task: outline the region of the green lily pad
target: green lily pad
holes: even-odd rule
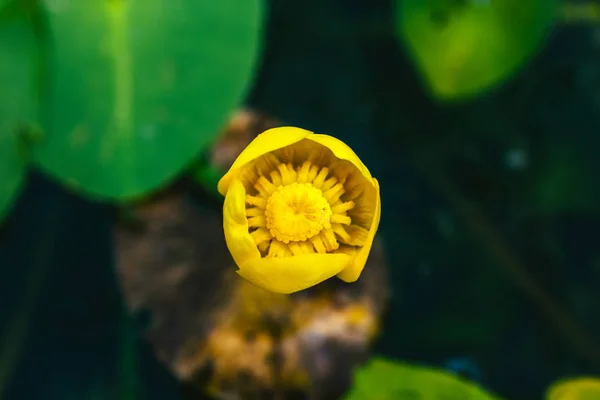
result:
[[[22,141],[22,135],[27,129],[28,124],[35,120],[37,108],[36,71],[37,50],[32,28],[27,22],[25,18],[11,18],[0,23],[0,89],[0,144],[0,220],[9,212],[20,190],[25,178],[27,160]]]
[[[476,400],[501,400],[497,397],[488,393],[478,386],[454,375],[440,370],[378,358],[374,358],[355,373],[353,387],[343,400]]]
[[[580,377],[576,378],[573,378],[561,380],[551,385],[546,392],[546,400],[596,400],[600,398],[600,378],[596,377]]]
[[[191,1],[187,0],[114,0],[54,1],[46,0],[46,6],[50,30],[53,40],[49,62],[49,90],[44,103],[46,114],[43,119],[46,139],[35,148],[35,159],[43,169],[74,189],[94,197],[122,200],[144,195],[163,186],[190,165],[203,148],[209,145],[226,121],[231,111],[243,100],[254,72],[261,37],[262,15],[262,0]]]
[[[472,97],[503,82],[517,71],[541,48],[558,14],[558,0],[398,0],[397,5],[397,32],[413,59],[432,95],[441,100],[449,100]]]

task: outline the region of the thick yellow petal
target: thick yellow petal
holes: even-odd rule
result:
[[[352,263],[352,257],[345,254],[318,254],[314,253],[294,256],[265,258],[250,261],[240,266],[238,274],[257,286],[272,292],[286,294],[296,292],[313,286],[335,275]]]
[[[330,149],[337,158],[349,161],[360,171],[362,175],[370,181],[373,179],[367,167],[362,162],[354,151],[346,144],[337,138],[323,134],[313,134],[305,138],[322,145]]]
[[[360,276],[365,265],[372,247],[373,241],[379,225],[381,213],[380,188],[377,179],[373,178],[373,182],[376,189],[376,205],[372,224],[365,242],[364,245],[356,255],[351,265],[337,274],[337,277],[346,282],[355,282]]]
[[[246,193],[243,184],[238,180],[234,180],[231,184],[224,200],[223,213],[223,225],[226,243],[229,250],[233,257],[235,263],[239,266],[261,257],[260,253],[253,239],[250,234],[245,209],[245,199]]]
[[[221,179],[218,184],[218,190],[221,195],[225,195],[229,186],[241,167],[261,156],[275,150],[288,146],[301,140],[312,134],[312,132],[300,128],[285,126],[270,129],[258,135],[241,153],[234,162],[227,173]]]

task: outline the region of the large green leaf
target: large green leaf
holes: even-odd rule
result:
[[[25,154],[22,140],[29,123],[34,121],[36,117],[37,105],[35,72],[36,66],[36,44],[32,29],[25,18],[13,17],[7,19],[3,18],[0,24],[0,191],[0,220],[8,212],[17,195],[24,180],[27,159]]]
[[[444,101],[473,96],[502,82],[513,74],[541,48],[558,12],[558,0],[397,0],[397,30],[433,96]]]
[[[207,146],[225,123],[229,114],[242,100],[250,83],[257,57],[261,33],[262,11],[261,0],[112,0],[54,1],[46,0],[46,5],[50,29],[53,39],[48,72],[50,87],[44,105],[47,112],[43,120],[46,138],[35,151],[35,157],[42,168],[73,188],[93,196],[114,199],[124,199],[143,195],[164,185],[191,163],[196,155]]]
[[[356,372],[352,388],[344,399],[349,400],[490,400],[499,400],[499,398],[486,392],[476,385],[446,372],[425,367],[407,364],[384,359],[375,358]]]

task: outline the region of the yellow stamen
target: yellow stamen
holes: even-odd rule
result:
[[[266,207],[266,199],[252,196],[247,195],[249,196],[246,196],[246,203],[257,207],[263,209]]]
[[[314,188],[310,183],[300,184],[296,182],[279,188],[268,198],[265,212],[266,220],[266,225],[273,237],[285,243],[304,241],[316,235],[328,224],[332,213],[329,204],[319,189]]]
[[[351,201],[349,202],[341,202],[331,207],[333,213],[337,214],[341,214],[348,211],[354,207],[355,203]]]
[[[276,163],[272,161],[260,164],[262,168],[257,168],[258,177],[252,185],[254,192],[246,196],[248,225],[252,236],[259,250],[265,257],[283,257],[317,252],[323,253],[347,250],[348,246],[363,246],[363,238],[355,232],[362,232],[360,227],[352,224],[352,219],[347,213],[355,207],[354,201],[349,201],[348,190],[345,186],[346,176],[342,181],[330,174],[327,166],[322,168],[310,161],[306,161],[296,167],[289,163]],[[341,250],[340,245],[347,246]]]
[[[259,245],[265,242],[269,242],[272,238],[269,231],[267,229],[263,228],[259,228],[251,233],[252,236],[256,244]]]

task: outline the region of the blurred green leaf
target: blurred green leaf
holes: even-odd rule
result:
[[[346,396],[345,400],[472,400],[499,400],[499,398],[488,393],[476,385],[453,375],[440,370],[397,362],[380,358],[375,358],[356,372],[353,387]]]
[[[595,400],[600,399],[600,378],[590,377],[580,377],[582,378],[577,378],[561,380],[551,385],[548,389],[546,395],[546,400]]]
[[[597,23],[600,19],[600,4],[593,1],[579,2],[565,1],[562,6],[560,11],[561,22],[566,23],[578,23],[593,22]]]
[[[0,89],[0,154],[0,219],[2,219],[10,209],[23,183],[25,175],[27,160],[26,148],[23,139],[30,123],[34,121],[37,115],[36,81],[35,77],[36,69],[36,44],[32,29],[25,18],[11,18],[0,23]]]
[[[533,0],[529,1],[513,0],[494,1],[490,0],[402,0],[397,2],[397,30],[433,96],[442,100],[450,100],[474,96],[506,80],[530,59],[542,45],[558,13],[558,2],[554,0]]]
[[[93,196],[116,199],[124,199],[143,195],[164,185],[189,165],[205,146],[209,145],[226,121],[231,110],[241,102],[249,86],[258,54],[261,32],[262,0],[226,0],[215,2],[175,0],[88,0],[67,2],[45,1],[53,41],[48,80],[51,87],[44,103],[46,139],[36,150],[35,157],[42,168],[72,188]]]

